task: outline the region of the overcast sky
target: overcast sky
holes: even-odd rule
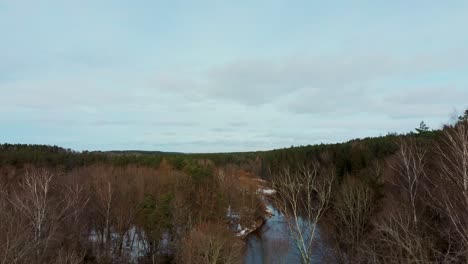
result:
[[[461,111],[468,106],[468,1],[311,1],[273,0],[263,1],[241,0],[232,1],[212,0],[181,1],[53,0],[0,0],[0,142],[50,144],[81,150],[133,149],[194,152],[209,152],[261,150],[299,145],[344,141],[359,137],[384,135],[390,132],[412,131],[422,119],[432,128],[439,128],[455,110]]]

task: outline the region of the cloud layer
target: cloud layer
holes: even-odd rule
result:
[[[0,30],[3,40],[0,45],[0,142],[57,144],[78,149],[139,149],[196,152],[241,151],[330,142],[411,130],[423,119],[434,129],[449,119],[454,109],[461,111],[468,106],[468,36],[462,33],[467,22],[468,5],[462,1],[449,4],[428,3],[424,6],[402,7],[396,3],[364,4],[359,6],[318,4],[307,1],[274,1],[254,3],[240,0],[234,4],[205,1],[184,4],[147,2],[127,4],[114,1],[69,3],[61,1],[51,1],[48,6],[29,1],[0,1]]]

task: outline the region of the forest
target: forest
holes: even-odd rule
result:
[[[344,143],[301,146],[259,152],[196,154],[135,151],[79,152],[55,146],[8,144],[0,144],[0,263],[244,263],[246,232],[255,232],[268,217],[265,200],[272,204],[285,216],[290,235],[303,263],[311,263],[315,237],[320,229],[320,240],[327,245],[321,253],[321,263],[468,263],[468,109],[462,116],[438,130],[431,130],[423,123],[413,132],[352,140]],[[255,181],[276,191],[269,197],[260,195]],[[299,218],[308,223],[306,227],[298,225]]]

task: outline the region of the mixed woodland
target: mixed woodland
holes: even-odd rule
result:
[[[246,238],[235,233],[226,211],[235,211],[240,225],[247,226],[264,217],[265,205],[257,191],[246,187],[242,180],[246,178],[261,178],[278,192],[270,200],[289,218],[301,216],[320,228],[320,237],[327,246],[323,254],[323,263],[468,263],[468,110],[462,116],[438,130],[431,130],[422,121],[415,131],[404,134],[389,133],[385,136],[352,140],[344,143],[301,146],[259,152],[194,154],[136,151],[75,151],[55,146],[8,144],[0,144],[0,263],[242,263]],[[310,262],[310,253],[315,248],[296,239],[304,263]],[[302,235],[300,230],[291,233],[298,238]]]

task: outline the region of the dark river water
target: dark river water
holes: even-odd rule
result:
[[[284,220],[284,216],[280,212],[270,205],[267,205],[268,209],[274,214],[271,218],[267,219],[265,223],[258,231],[247,236],[247,245],[245,259],[245,264],[266,264],[301,263],[299,251],[290,237],[287,226]],[[315,236],[316,242],[316,250],[314,250],[314,258],[311,263],[321,263],[321,258],[322,246],[320,242],[320,235],[318,231]]]

